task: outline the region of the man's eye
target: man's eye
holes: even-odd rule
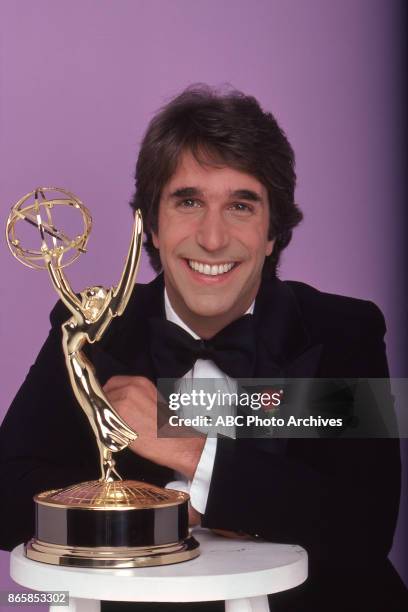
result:
[[[188,199],[182,200],[178,205],[184,208],[195,208],[200,206],[200,203],[196,200],[189,198]]]
[[[231,205],[231,207],[232,209],[237,211],[240,212],[248,213],[253,212],[253,210],[252,206],[249,205],[241,202],[236,202]]]

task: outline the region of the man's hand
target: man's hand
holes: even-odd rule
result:
[[[194,431],[194,437],[183,437],[189,435],[189,431],[178,431],[181,437],[173,438],[157,438],[157,390],[153,383],[144,377],[132,376],[114,376],[108,380],[103,389],[109,401],[116,411],[124,420],[139,436],[129,447],[137,454],[156,463],[173,469],[183,474],[187,479],[192,480],[200,458],[205,442],[205,438]]]

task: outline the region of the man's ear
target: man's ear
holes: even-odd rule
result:
[[[158,235],[154,232],[153,231],[151,232],[153,245],[154,245],[156,249],[159,249],[159,240]]]
[[[271,255],[272,253],[275,242],[275,240],[269,240],[266,245],[265,256],[267,257]]]

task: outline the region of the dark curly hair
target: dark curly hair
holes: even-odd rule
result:
[[[294,193],[296,181],[294,153],[284,133],[271,113],[264,112],[255,98],[234,90],[223,93],[202,84],[189,87],[163,107],[152,119],[144,136],[137,162],[135,178],[136,193],[130,203],[133,209],[140,208],[143,215],[146,237],[145,246],[153,269],[158,273],[161,269],[159,251],[154,247],[151,232],[157,232],[159,204],[162,190],[175,171],[181,154],[188,149],[200,163],[212,163],[216,166],[225,165],[252,175],[266,187],[268,193],[270,213],[269,239],[275,239],[273,253],[264,260],[263,276],[275,276],[281,252],[290,243],[293,228],[301,221],[303,215],[294,202]]]

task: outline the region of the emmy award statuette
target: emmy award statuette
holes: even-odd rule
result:
[[[124,312],[133,289],[140,258],[143,232],[141,213],[136,211],[131,242],[119,284],[108,289],[98,286],[87,288],[78,295],[73,291],[63,269],[85,252],[92,224],[91,214],[75,195],[61,188],[40,187],[22,197],[12,208],[7,222],[6,235],[8,245],[15,258],[28,267],[47,270],[53,286],[61,299],[71,313],[71,317],[62,325],[62,346],[69,378],[76,399],[89,420],[99,451],[101,476],[98,480],[76,484],[66,488],[42,492],[34,497],[36,516],[36,533],[25,549],[27,557],[39,561],[58,565],[100,568],[125,568],[176,563],[197,557],[199,544],[188,532],[188,494],[160,488],[143,482],[122,479],[115,466],[114,454],[126,448],[137,436],[110,404],[101,387],[92,364],[83,352],[85,345],[100,340],[114,317],[120,316]],[[55,217],[73,214],[79,231],[74,237],[57,228]],[[25,248],[21,242],[21,236],[29,225],[37,231],[41,247]]]

